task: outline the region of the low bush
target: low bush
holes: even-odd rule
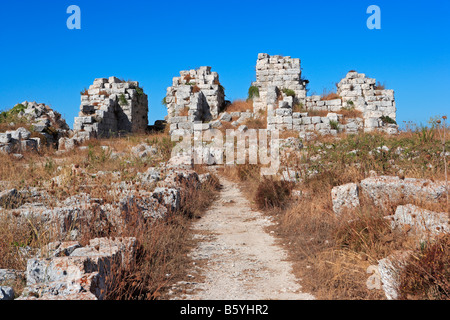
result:
[[[253,100],[254,98],[258,98],[259,96],[259,88],[255,86],[251,86],[248,91],[248,100]]]
[[[293,186],[291,182],[281,180],[281,181],[276,180],[268,178],[263,178],[260,182],[257,188],[255,196],[255,202],[258,208],[261,209],[282,208],[288,204],[288,200],[290,199]]]

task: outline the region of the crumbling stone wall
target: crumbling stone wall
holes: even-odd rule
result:
[[[70,128],[60,114],[48,106],[43,103],[32,102],[24,101],[8,111],[4,112],[6,116],[10,115],[14,115],[20,123],[12,123],[9,125],[18,129],[10,130],[6,130],[6,132],[0,132],[0,152],[7,153],[14,153],[19,154],[25,151],[39,150],[42,145],[49,146],[56,146],[60,138],[67,137],[70,133]],[[24,127],[17,128],[20,125]]]
[[[295,93],[293,104],[304,103],[306,98],[306,88],[307,80],[302,79],[301,75],[300,58],[283,57],[278,55],[270,56],[265,53],[259,53],[256,68],[256,81],[251,85],[259,89],[259,97],[253,98],[255,112],[262,110],[272,110],[277,108],[278,102],[281,95],[285,99],[287,96],[284,91],[291,90]]]
[[[320,134],[334,134],[338,131],[345,131],[349,133],[356,133],[363,130],[367,132],[375,130],[380,130],[392,134],[398,132],[398,125],[387,122],[386,117],[396,121],[396,108],[394,94],[394,90],[378,90],[375,84],[377,80],[368,78],[363,74],[351,71],[337,85],[337,94],[339,98],[328,100],[323,100],[321,96],[316,95],[308,96],[304,99],[305,103],[301,102],[295,97],[289,96],[282,92],[277,98],[273,95],[273,101],[267,105],[268,119],[268,129],[292,130],[302,132],[310,132],[314,131]],[[328,112],[327,117],[309,117],[301,113],[296,113],[292,110],[295,106],[299,106],[306,111],[315,111]],[[347,118],[344,122],[340,113],[344,109],[350,110],[353,109],[361,112],[361,117]],[[272,110],[274,104],[277,108]],[[259,98],[257,103],[261,103]]]
[[[86,92],[82,92],[79,117],[75,117],[74,132],[84,131],[90,133],[98,137],[107,137],[122,132],[127,133],[145,131],[148,125],[148,97],[139,86],[138,81],[123,81],[113,76],[108,79],[102,78],[96,79]]]
[[[191,132],[194,128],[194,123],[200,123],[212,120],[218,118],[219,114],[225,103],[225,95],[224,90],[219,81],[219,76],[217,72],[211,72],[211,67],[200,67],[198,69],[180,72],[180,77],[174,77],[172,86],[167,89],[167,95],[165,100],[168,110],[168,115],[167,120],[170,125],[171,132],[178,130],[185,130]]]
[[[365,74],[354,72],[349,72],[337,85],[337,94],[342,97],[343,104],[348,104],[349,102],[358,110],[364,113],[365,127],[365,131],[371,131],[383,127],[382,117],[388,117],[395,121],[396,119],[396,104],[393,90],[379,90],[376,86],[376,79],[367,78]],[[393,127],[388,126],[388,130],[392,131]]]

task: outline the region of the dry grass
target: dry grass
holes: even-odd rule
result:
[[[308,110],[308,116],[311,117],[318,116],[322,117],[326,117],[328,115],[329,111],[323,110]]]
[[[277,205],[264,205],[277,195],[279,190],[267,181],[261,180],[258,166],[245,165],[225,168],[222,173],[242,185],[242,189],[247,197],[273,217],[277,223],[273,230],[278,236],[281,243],[288,249],[290,260],[294,262],[294,272],[300,279],[305,292],[309,292],[319,299],[361,300],[386,299],[383,290],[369,290],[366,283],[370,275],[367,271],[369,266],[378,264],[378,260],[383,258],[398,250],[417,250],[417,241],[406,234],[406,230],[391,230],[389,221],[383,218],[393,213],[397,205],[404,204],[406,200],[390,204],[386,210],[379,209],[370,201],[362,197],[360,208],[337,217],[332,208],[331,191],[333,187],[352,182],[359,182],[368,177],[371,169],[381,175],[398,175],[399,170],[407,177],[443,180],[445,172],[444,160],[439,155],[442,150],[442,145],[437,136],[429,135],[424,136],[419,132],[407,132],[394,137],[383,134],[363,134],[356,136],[339,135],[339,141],[332,137],[322,137],[307,143],[308,150],[303,151],[303,157],[297,156],[296,161],[288,164],[298,172],[302,180],[295,188],[302,191],[301,197],[279,201]],[[411,281],[408,285],[409,290],[426,286],[430,288],[419,292],[432,292],[425,296],[410,292],[408,297],[433,298],[446,298],[448,274],[448,258],[447,251],[433,247],[431,251],[432,259],[425,254],[421,255],[425,261],[419,264],[423,270],[440,270],[433,273],[433,276],[407,277]],[[450,213],[450,209],[445,202],[429,203],[416,199],[408,202],[433,211]],[[390,152],[373,152],[374,149],[384,145],[389,146]],[[310,169],[314,169],[315,173],[310,175],[305,169],[305,164]],[[448,246],[448,242],[441,242],[437,248]],[[410,269],[420,275],[425,274],[418,272],[417,266]],[[432,269],[428,265],[431,261],[437,261]],[[401,154],[396,152],[397,147],[403,149]],[[356,149],[360,150],[355,154],[349,152]],[[446,268],[444,273],[441,267],[446,264]],[[318,156],[320,160],[310,160]]]
[[[255,203],[259,209],[283,208],[288,202],[291,196],[291,192],[293,187],[292,183],[284,181],[280,181],[269,178],[263,178],[258,185],[255,195],[254,199]]]
[[[184,107],[183,110],[180,111],[178,116],[188,116],[189,114],[189,109],[190,111],[189,107]]]
[[[246,112],[248,111],[253,112],[253,101],[249,100],[250,101],[242,100],[235,100],[232,104],[228,105],[224,111],[229,113],[234,112]]]
[[[140,246],[136,260],[125,268],[116,266],[108,279],[108,288],[107,300],[150,300],[163,298],[166,291],[170,284],[177,282],[184,278],[186,269],[191,262],[187,255],[194,245],[190,225],[193,219],[197,219],[215,199],[218,188],[218,181],[214,176],[211,181],[199,188],[194,185],[185,184],[182,188],[181,210],[169,214],[164,220],[143,224],[139,222],[139,212],[134,212],[135,219],[131,218],[125,230],[119,235],[136,237]]]
[[[357,110],[354,108],[343,108],[339,111],[335,113],[340,114],[344,116],[344,118],[363,118],[363,114],[361,111]]]
[[[341,97],[335,92],[330,92],[324,89],[322,94],[321,96],[321,100],[324,101],[337,99],[341,99]]]
[[[42,201],[47,208],[53,208],[60,201],[84,192],[94,198],[101,199],[103,203],[115,203],[120,199],[110,193],[112,184],[119,182],[134,184],[137,174],[170,158],[173,143],[165,132],[151,135],[131,135],[124,138],[93,140],[85,143],[86,150],[77,149],[58,156],[53,149],[41,150],[41,154],[33,153],[24,153],[24,159],[19,161],[7,155],[0,154],[0,181],[9,188],[21,190],[26,187],[36,187],[49,193],[53,198]],[[168,284],[183,278],[186,265],[189,261],[187,254],[192,244],[190,226],[191,221],[198,218],[215,197],[218,186],[217,179],[213,178],[201,187],[185,184],[181,193],[182,210],[169,213],[165,219],[145,222],[142,218],[140,211],[131,209],[125,216],[127,223],[120,228],[111,225],[96,204],[88,208],[89,216],[80,216],[76,226],[79,231],[77,239],[83,246],[95,237],[137,237],[140,247],[136,260],[126,270],[116,266],[108,281],[110,290],[107,295],[108,299],[158,299]],[[52,224],[45,225],[14,216],[14,211],[7,211],[0,209],[0,232],[2,236],[0,240],[0,268],[25,270],[28,255],[18,255],[23,248],[42,249],[50,242],[65,240],[64,235]],[[151,158],[142,159],[136,158],[129,152],[131,148],[144,142],[158,147],[158,154]],[[110,158],[111,151],[104,146],[111,147],[115,152],[125,154],[120,158]],[[19,295],[25,284],[19,282],[12,285]],[[153,186],[139,186],[138,191],[153,191]],[[98,171],[104,171],[105,175],[98,175]],[[58,176],[58,183],[51,182]],[[115,176],[113,172],[120,172],[120,176]],[[201,171],[206,169],[196,168]]]
[[[409,300],[450,300],[450,235],[447,234],[439,238],[436,242],[422,245],[422,247],[417,249],[411,256],[400,278],[400,299]]]

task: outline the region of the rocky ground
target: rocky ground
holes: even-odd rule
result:
[[[294,300],[332,298],[360,299],[446,298],[448,268],[443,267],[448,259],[445,251],[449,228],[448,185],[445,175],[448,143],[412,131],[395,137],[373,134],[324,138],[305,142],[291,136],[282,140],[282,165],[277,176],[265,180],[260,175],[261,166],[216,166],[216,171],[186,163],[186,157],[171,157],[172,144],[167,134],[140,135],[89,141],[65,152],[20,150],[22,157],[1,153],[0,178],[0,256],[0,299],[41,300],[154,299],[227,299],[248,300],[271,299]],[[421,293],[413,292],[416,271],[424,268],[433,276]],[[18,127],[19,143],[29,134]],[[12,135],[5,138],[9,144],[16,143]],[[217,178],[223,187],[217,193]],[[210,148],[205,157],[212,158]],[[190,250],[192,239],[197,244]],[[217,161],[205,161],[212,166]],[[440,261],[429,266],[428,261]]]

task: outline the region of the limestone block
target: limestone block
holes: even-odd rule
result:
[[[435,236],[442,233],[448,233],[450,229],[448,214],[443,212],[441,213],[435,212],[421,208],[411,204],[398,206],[394,215],[389,217],[392,219],[391,225],[392,229],[408,227],[408,232],[419,236],[426,239],[429,236]]]
[[[321,117],[319,116],[313,116],[315,117],[311,117],[311,122],[312,124],[316,124],[321,123]]]
[[[359,197],[359,189],[357,184],[353,183],[348,184],[344,185],[333,188],[331,193],[332,197],[333,207],[333,211],[338,215],[349,209],[353,209],[360,206]]]
[[[288,109],[283,108],[275,110],[276,115],[279,116],[292,116],[292,109]]]
[[[2,144],[6,144],[10,142],[12,137],[11,138],[11,133],[0,133],[0,143]]]
[[[401,179],[395,176],[381,176],[379,177],[372,177],[361,181],[361,192],[367,197],[373,201],[375,205],[383,207],[388,205],[397,203],[401,200],[414,199],[420,199],[433,202],[437,201],[442,197],[443,197],[446,191],[445,181],[433,181],[425,179],[415,179],[411,178]]]

